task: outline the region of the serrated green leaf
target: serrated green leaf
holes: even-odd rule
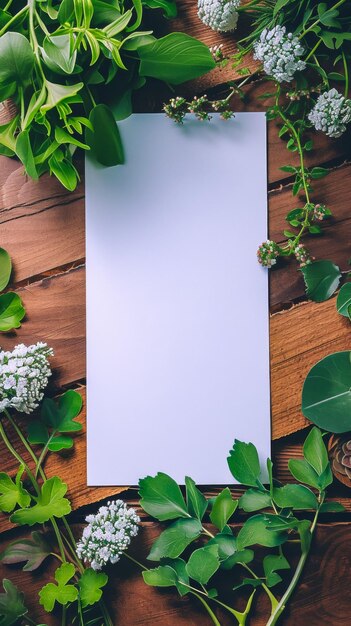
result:
[[[192,519],[179,519],[174,522],[165,530],[161,534],[154,543],[147,558],[153,561],[158,561],[164,558],[176,558],[182,554],[182,553],[189,544],[200,536],[202,529],[202,525],[198,520]]]
[[[89,567],[82,574],[78,582],[79,590],[79,596],[82,608],[86,608],[87,606],[91,606],[99,602],[103,594],[102,589],[108,582],[108,578],[107,574],[95,571]]]
[[[23,508],[16,511],[11,515],[11,522],[17,524],[22,525],[27,524],[31,526],[37,523],[41,524],[48,521],[53,517],[60,518],[71,513],[71,506],[69,500],[64,497],[67,491],[67,486],[60,478],[55,476],[47,480],[42,486],[39,496],[32,498],[37,501],[34,506],[27,509]]]
[[[257,481],[260,476],[260,468],[259,459],[256,447],[251,443],[245,443],[235,439],[233,447],[230,451],[227,459],[229,468],[235,479],[241,484],[256,487],[257,485]]]
[[[18,590],[16,586],[8,579],[3,579],[2,584],[5,593],[0,593],[0,622],[1,626],[11,626],[18,623],[18,620],[27,614],[28,610],[24,604],[24,594]]]
[[[154,477],[149,476],[139,481],[139,494],[141,498],[140,504],[147,513],[160,521],[171,520],[181,517],[183,518],[190,517],[183,497],[180,489],[178,485],[171,477],[166,474],[160,472]]]
[[[15,541],[8,545],[6,549],[0,554],[0,561],[5,564],[15,564],[25,562],[23,569],[23,571],[34,571],[40,566],[47,556],[51,554],[51,548],[41,532],[34,531],[31,535],[31,539],[22,539]]]
[[[8,474],[0,471],[0,510],[7,513],[13,511],[17,505],[24,508],[29,506],[31,498],[27,490],[24,488],[20,478],[23,473],[23,467],[21,467],[14,482]]]

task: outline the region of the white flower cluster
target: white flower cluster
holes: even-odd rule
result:
[[[107,506],[100,507],[96,515],[87,515],[86,520],[89,524],[85,528],[81,539],[77,545],[77,553],[80,558],[89,563],[94,570],[99,570],[110,561],[113,564],[119,560],[122,553],[129,547],[132,537],[136,536],[138,532],[138,526],[140,519],[133,508],[128,508],[122,500],[107,502]]]
[[[270,30],[266,29],[262,31],[260,38],[254,45],[254,58],[263,62],[264,71],[270,76],[280,83],[284,81],[291,82],[296,71],[303,71],[307,64],[299,58],[304,54],[304,49],[297,37],[290,33],[286,33],[286,28],[278,25]]]
[[[0,351],[0,412],[12,408],[20,412],[29,413],[33,412],[43,397],[43,391],[47,385],[49,376],[51,375],[48,359],[53,353],[52,349],[48,347],[46,343],[37,342],[37,344],[28,346],[21,344],[17,345],[12,352],[8,351]]]
[[[346,126],[351,120],[351,100],[347,99],[334,88],[328,91],[323,93],[319,96],[315,105],[308,117],[311,122],[318,131],[323,131],[330,137],[336,138],[341,136],[346,130]]]
[[[236,9],[240,5],[240,0],[198,0],[198,15],[204,24],[218,32],[230,32],[235,30],[238,20],[238,13]]]

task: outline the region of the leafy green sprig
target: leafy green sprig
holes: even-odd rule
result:
[[[40,590],[39,598],[40,603],[48,613],[61,605],[62,611],[62,625],[71,624],[73,618],[79,618],[79,626],[87,626],[98,616],[106,626],[112,626],[112,621],[102,600],[103,590],[108,580],[108,576],[83,565],[77,555],[75,539],[66,516],[71,512],[71,504],[66,496],[67,486],[58,476],[47,478],[44,468],[44,463],[48,453],[54,453],[73,447],[73,440],[70,435],[81,430],[81,424],[76,421],[82,406],[82,398],[76,391],[68,390],[56,401],[49,399],[44,400],[40,417],[28,424],[28,435],[24,434],[17,420],[6,409],[0,423],[0,436],[8,450],[20,465],[14,480],[4,472],[0,473],[0,511],[10,514],[10,521],[21,526],[43,526],[42,530],[34,530],[30,539],[14,541],[0,554],[0,559],[4,564],[24,563],[24,571],[34,571],[49,557],[54,558],[60,563],[55,572],[54,581],[48,583]],[[22,616],[29,620],[22,596],[11,583],[4,581],[6,594],[2,604],[0,595],[0,620],[5,618],[4,625],[9,626],[16,623]],[[26,452],[30,459],[30,463],[24,460],[18,441]],[[17,435],[16,444],[11,443],[9,428]],[[34,452],[32,445],[38,445],[42,448],[39,456]],[[46,529],[47,522],[51,525],[55,541]],[[63,528],[58,525],[61,521]]]
[[[228,464],[233,477],[248,488],[238,500],[234,500],[228,487],[222,490],[215,498],[207,499],[188,476],[185,480],[185,499],[176,482],[168,475],[160,473],[155,476],[142,479],[139,484],[142,508],[150,515],[161,522],[170,522],[151,547],[148,559],[159,564],[156,568],[146,569],[142,564],[144,581],[149,585],[159,587],[175,587],[181,596],[189,594],[200,600],[215,625],[220,626],[220,621],[215,612],[215,607],[225,610],[235,618],[235,623],[245,625],[252,606],[253,595],[260,589],[270,598],[271,611],[267,624],[272,626],[277,623],[298,583],[309,553],[319,514],[324,511],[340,511],[344,508],[340,504],[325,503],[326,490],[333,480],[327,452],[321,432],[313,427],[306,440],[303,449],[303,459],[293,459],[289,461],[289,469],[297,483],[282,485],[273,478],[271,460],[267,460],[268,487],[264,486],[258,454],[254,445],[236,441],[228,457]],[[243,587],[251,588],[245,610],[241,612],[221,600],[216,583],[219,572],[235,580],[238,571],[244,572],[240,584],[233,587],[235,601],[235,592]],[[291,541],[299,543],[301,552],[298,564],[280,598],[271,590],[283,580],[279,572],[290,571],[291,566],[283,551],[283,546]],[[233,521],[233,515],[238,508],[251,515],[237,533],[229,523]],[[257,563],[253,548],[257,545],[269,549],[261,564]],[[296,515],[296,511],[314,511],[312,521]],[[210,531],[203,517],[208,513],[215,532]]]
[[[30,0],[25,4],[12,0],[1,10],[0,43],[0,100],[12,99],[17,106],[17,115],[8,123],[0,127],[0,154],[15,156],[21,160],[28,175],[36,180],[45,172],[52,174],[69,190],[75,189],[79,177],[73,162],[73,155],[77,149],[90,150],[97,160],[107,166],[123,163],[124,157],[122,143],[115,120],[131,113],[131,99],[133,91],[142,87],[149,77],[176,84],[197,77],[213,68],[215,63],[207,46],[184,33],[174,33],[157,39],[150,30],[141,30],[144,9],[162,9],[167,17],[175,17],[176,7],[174,0],[141,0],[117,1],[111,4],[102,3],[98,0]]]

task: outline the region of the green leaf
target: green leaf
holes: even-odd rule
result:
[[[289,470],[295,479],[299,481],[315,488],[319,490],[319,479],[318,475],[305,459],[290,459],[288,463]]]
[[[254,552],[250,549],[243,549],[241,550],[237,550],[233,555],[229,557],[221,564],[221,568],[225,570],[229,570],[233,568],[236,564],[247,564],[253,561],[254,557]]]
[[[57,584],[51,583],[47,584],[39,591],[40,603],[47,612],[51,612],[54,608],[56,602],[65,607],[68,603],[74,602],[78,597],[78,590],[73,584],[67,584],[75,574],[75,568],[73,564],[65,562],[55,571],[55,579]]]
[[[230,471],[236,480],[241,484],[256,487],[257,485],[257,481],[260,476],[260,468],[259,459],[256,447],[251,443],[245,443],[235,439],[233,447],[230,451],[227,459]]]
[[[329,170],[323,167],[313,167],[311,171],[309,172],[309,176],[313,179],[319,179],[324,177],[328,175],[329,174]]]
[[[304,456],[307,462],[314,468],[318,475],[321,475],[326,469],[329,463],[328,453],[321,432],[317,427],[313,427],[306,439],[304,443],[303,450]]]
[[[221,561],[225,561],[237,551],[236,538],[231,534],[225,532],[223,533],[217,533],[214,537],[210,539],[207,545],[216,545],[218,549],[218,555]]]
[[[18,620],[22,617],[27,614],[28,611],[24,604],[24,596],[11,581],[7,579],[3,579],[2,584],[5,593],[0,593],[0,626],[11,626],[18,623]]]
[[[7,332],[13,329],[21,327],[21,322],[25,315],[25,310],[20,297],[16,293],[8,292],[10,293],[0,294],[0,332]]]
[[[307,295],[315,302],[321,302],[330,298],[338,287],[340,281],[341,275],[339,267],[327,260],[323,260],[313,262],[301,268],[305,283]]]
[[[343,512],[346,510],[344,506],[341,503],[337,502],[326,502],[325,504],[324,502],[320,508],[320,513],[327,513],[334,512],[336,513]]]
[[[302,510],[305,509],[311,509],[316,510],[318,507],[318,502],[314,493],[309,489],[303,485],[295,484],[287,484],[282,487],[274,488],[273,494],[275,503],[281,508],[290,508]]]
[[[90,150],[90,146],[84,143],[79,140],[73,135],[68,132],[61,127],[57,126],[55,130],[55,138],[56,142],[60,145],[65,144],[70,144],[76,146],[85,150]]]
[[[210,516],[212,523],[222,532],[228,521],[235,511],[238,505],[238,501],[233,499],[229,488],[227,487],[214,499],[213,507]]]
[[[0,37],[0,84],[9,83],[14,81],[21,86],[29,81],[34,67],[35,57],[31,46],[27,38],[23,35],[16,32],[10,31]]]
[[[74,71],[77,54],[77,50],[74,50],[74,42],[71,32],[70,34],[54,35],[45,37],[41,51],[42,56],[45,63],[52,71],[59,74],[63,73],[70,74]]]
[[[208,545],[204,547],[196,550],[191,555],[186,567],[189,577],[195,580],[202,585],[207,584],[209,580],[219,568],[220,564],[218,553],[218,546],[214,545]]]
[[[202,525],[198,520],[192,519],[179,519],[173,523],[165,530],[161,534],[155,541],[147,558],[153,561],[158,561],[164,558],[175,558],[179,556],[191,542],[200,536],[202,529]]]
[[[267,522],[264,515],[259,514],[254,516],[253,516],[246,521],[237,536],[237,546],[239,550],[256,544],[268,547],[273,547],[278,546],[285,542],[287,538],[287,534],[282,531],[267,530]]]
[[[108,583],[108,576],[104,573],[99,573],[88,567],[82,574],[78,582],[79,590],[79,597],[83,608],[93,605],[100,601],[103,593],[102,588]]]
[[[277,0],[277,1],[274,6],[273,14],[274,18],[280,10],[289,3],[290,0]]]
[[[269,492],[263,492],[257,489],[249,489],[239,498],[239,507],[246,512],[251,512],[271,507],[271,497]]]
[[[177,577],[176,573],[174,569],[168,565],[162,565],[156,568],[141,572],[145,583],[150,586],[161,587],[169,587],[176,586],[176,581]]]
[[[290,570],[290,565],[286,558],[282,555],[268,555],[264,557],[263,563],[264,571],[268,587],[272,587],[277,584],[282,580],[281,576],[276,571],[286,570]]]
[[[23,473],[23,467],[21,467],[14,482],[9,475],[3,472],[0,473],[0,510],[7,513],[13,511],[17,505],[24,508],[29,506],[31,498],[28,492],[24,487],[20,479]]]
[[[40,495],[32,498],[37,501],[34,506],[28,509],[23,508],[16,511],[11,515],[11,522],[21,525],[27,524],[31,526],[37,523],[41,524],[48,521],[53,517],[61,518],[70,513],[71,507],[68,499],[64,497],[67,491],[67,485],[58,477],[52,477],[45,482],[42,486]]]
[[[143,46],[138,49],[138,54],[141,61],[139,72],[141,76],[148,76],[159,79],[172,84],[179,84],[203,75],[215,67],[215,62],[210,51],[206,45],[190,36],[183,33],[171,33],[150,44]]]
[[[12,268],[11,258],[6,250],[0,247],[0,291],[4,290],[8,284],[10,279]]]
[[[350,282],[343,285],[340,290],[337,297],[336,305],[338,313],[348,318],[349,318],[349,308],[351,305],[351,282]]]
[[[302,413],[321,429],[336,433],[351,431],[351,351],[344,351],[329,355],[312,367],[305,380],[302,392]]]
[[[31,539],[22,539],[15,541],[8,545],[6,549],[0,554],[0,561],[5,564],[9,565],[26,562],[23,568],[23,571],[34,571],[40,566],[47,556],[51,554],[51,548],[44,538],[43,533],[35,531],[31,535]]]
[[[73,390],[68,390],[58,398],[58,407],[60,416],[59,431],[64,433],[80,431],[83,425],[75,421],[75,420],[81,411],[83,402],[82,397],[79,393]]]
[[[0,146],[2,146],[1,154],[4,154],[8,156],[12,156],[15,154],[16,144],[16,140],[17,132],[19,121],[19,117],[15,116],[11,121],[6,124],[0,125]]]
[[[23,164],[26,172],[30,177],[36,180],[38,179],[38,175],[36,167],[28,130],[22,130],[17,137],[15,150],[18,157]]]
[[[57,149],[48,160],[49,165],[50,173],[55,175],[55,176],[61,183],[64,187],[70,191],[74,191],[77,185],[78,177],[76,169],[73,165],[68,159],[64,158],[63,154]]]
[[[152,9],[156,9],[160,8],[164,10],[164,15],[168,18],[175,18],[177,15],[177,6],[175,0],[143,0],[143,4]]]
[[[160,521],[175,519],[181,517],[183,518],[190,517],[185,502],[178,484],[169,476],[163,473],[159,473],[154,477],[149,476],[139,481],[139,494],[141,498],[140,504],[147,513]]]
[[[71,85],[63,85],[51,82],[46,79],[45,84],[47,91],[47,96],[46,103],[41,107],[41,111],[44,113],[50,110],[55,107],[60,103],[65,100],[69,100],[73,97],[77,96],[78,92],[83,88],[84,84],[83,82],[78,83]]]
[[[199,490],[196,486],[195,482],[189,477],[185,477],[186,493],[186,498],[187,506],[189,513],[192,517],[195,517],[201,521],[207,509],[208,504],[205,497]]]
[[[124,163],[124,154],[122,142],[116,121],[110,108],[103,104],[99,104],[92,109],[89,118],[94,130],[86,129],[86,140],[91,149],[93,157],[101,164],[108,167],[118,165]]]

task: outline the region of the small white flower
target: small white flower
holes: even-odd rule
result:
[[[328,91],[323,93],[319,96],[315,105],[308,117],[311,122],[317,130],[325,133],[330,137],[336,138],[341,136],[345,132],[347,124],[351,122],[351,100],[347,99],[334,88]]]
[[[128,509],[122,500],[107,502],[107,506],[102,506],[95,515],[89,515],[85,518],[89,525],[83,530],[82,538],[77,545],[77,554],[95,570],[100,570],[107,562],[116,563],[124,551],[129,547],[132,537],[136,536],[139,530],[138,526],[140,519],[133,508]]]
[[[238,20],[238,13],[236,9],[240,5],[240,0],[198,0],[198,15],[205,25],[206,25],[218,32],[230,32],[235,30]]]
[[[304,49],[297,37],[290,33],[286,33],[286,28],[278,25],[270,30],[266,29],[262,31],[260,38],[254,45],[254,58],[263,62],[263,68],[266,73],[271,76],[278,82],[291,82],[296,71],[303,71],[307,64],[299,58],[304,54]]]
[[[12,352],[8,351],[0,351],[0,412],[11,408],[28,414],[34,411],[43,397],[43,391],[48,383],[48,379],[51,374],[48,359],[53,353],[52,349],[48,347],[46,343],[39,343],[29,346],[22,344],[16,346]]]

